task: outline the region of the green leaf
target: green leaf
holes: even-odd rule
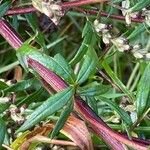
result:
[[[36,53],[37,49],[32,46],[29,45],[29,43],[36,37],[32,37],[30,38],[22,44],[22,46],[17,49],[17,53],[16,54],[20,63],[25,70],[28,71],[28,68],[27,57],[31,52],[35,51]]]
[[[7,9],[8,11],[11,6],[11,2],[12,1],[8,0],[7,1],[1,4],[0,5],[0,18],[2,18],[5,14],[7,11]]]
[[[38,34],[35,38],[35,39],[37,42],[38,43],[43,47],[46,48],[45,41],[44,40],[44,36],[40,30],[38,24],[39,24],[38,21],[36,14],[32,13],[28,13],[30,14],[25,14],[25,16],[27,20],[27,21],[32,29],[35,33],[38,31]]]
[[[87,39],[84,39],[84,40],[77,52],[75,56],[74,57],[70,62],[71,65],[75,65],[77,63],[82,59],[84,55],[87,51],[88,49],[88,45],[86,43],[88,42],[84,41]]]
[[[80,87],[77,89],[77,93],[81,95],[82,96],[95,96],[103,94],[107,92],[108,92],[108,91],[110,88],[110,86],[101,84],[102,83],[93,82],[91,83],[86,85],[82,87]]]
[[[99,99],[106,103],[106,104],[110,106],[111,109],[116,111],[124,122],[125,123],[129,126],[132,125],[132,121],[130,117],[127,112],[124,111],[126,110],[124,110],[118,106],[115,102],[108,99],[104,98],[100,96],[99,95]]]
[[[149,7],[150,5],[150,1],[148,0],[141,0],[137,2],[136,5],[135,5],[131,8],[129,9],[133,12],[135,12],[141,10],[146,7]]]
[[[71,79],[70,81],[71,81],[72,83],[74,83],[75,75],[70,65],[66,62],[66,60],[64,59],[64,57],[61,56],[60,54],[57,54],[54,56],[55,61],[57,62],[59,65],[61,65],[62,68],[63,68],[64,72],[66,72],[68,74],[68,77],[70,77],[70,79]],[[72,78],[72,79],[71,78]],[[71,80],[72,80],[72,81]]]
[[[23,131],[26,130],[35,125],[46,118],[47,117],[54,113],[60,109],[70,100],[74,93],[74,89],[71,87],[69,87],[64,90],[54,95],[49,98],[44,102],[43,103],[43,104],[36,109],[35,110],[26,121],[18,130],[17,132]]]
[[[6,132],[6,126],[4,121],[0,116],[0,148],[1,150],[2,146],[5,136]]]
[[[5,83],[6,82],[0,81],[0,90],[4,90],[5,88],[10,87]]]
[[[42,96],[41,96],[43,92],[43,88],[40,89],[34,92],[28,96],[22,99],[17,101],[16,104],[18,107],[24,104],[28,104],[28,105],[32,103],[33,101],[36,102],[41,99],[42,99]]]
[[[130,40],[136,37],[136,36],[140,36],[142,32],[143,33],[146,29],[145,26],[143,24],[139,24],[135,29],[136,30],[133,30],[129,36],[127,38]]]
[[[87,80],[87,79],[91,74],[95,73],[96,68],[98,63],[98,58],[94,49],[90,47],[89,48],[87,54],[85,56],[83,63],[79,72],[77,78],[76,82],[80,84]]]
[[[90,22],[88,21],[87,21],[84,28],[82,33],[82,37],[84,37],[84,39],[79,49],[74,57],[70,62],[71,65],[74,65],[81,60],[88,50],[88,47],[91,46],[91,47],[94,46],[97,40],[96,39],[96,35],[93,29],[93,27],[92,27]]]
[[[8,107],[9,109],[9,104],[4,103],[0,103],[0,114],[4,112]]]
[[[47,45],[46,46],[47,49],[51,49],[49,48],[53,47],[64,40],[65,38],[66,40],[67,36],[63,36],[63,37],[56,39],[51,43],[50,43]]]
[[[20,62],[16,61],[12,63],[3,67],[1,67],[0,72],[0,74],[7,71],[16,67],[19,63]]]
[[[107,73],[118,87],[133,101],[135,100],[135,98],[132,92],[129,91],[126,87],[120,80],[112,70],[109,65],[108,65],[106,61],[103,61],[102,65]]]
[[[82,37],[86,37],[84,36],[89,35],[94,31],[92,26],[90,22],[87,20],[82,32]]]
[[[137,92],[136,99],[136,103],[137,113],[139,117],[143,115],[143,114],[149,107],[148,103],[150,99],[149,100],[150,96],[150,62],[145,69],[143,74],[139,82]]]
[[[50,57],[44,54],[42,54],[39,52],[32,52],[29,56],[30,58],[35,60],[39,62],[44,66],[54,72],[62,78],[67,82],[71,84],[73,84],[75,79],[74,78],[75,76],[72,70],[65,60],[62,56],[58,55],[55,58],[51,57]],[[60,60],[58,59],[59,57],[60,59]]]
[[[37,61],[44,66],[54,72],[62,78],[67,82],[71,84],[73,84],[75,80],[75,76],[71,68],[64,58],[59,54],[54,57],[55,58],[46,55],[38,51],[33,47],[32,47],[29,45],[27,45],[27,41],[18,51],[17,55],[20,62],[26,69],[28,65],[27,64],[27,58],[30,57],[30,58],[35,60]]]
[[[86,96],[86,99],[89,105],[93,110],[97,115],[98,113],[98,108],[97,103],[95,98],[90,96],[91,97]]]
[[[112,91],[101,95],[101,97],[108,98],[109,99],[114,98],[112,99],[124,96],[126,96],[126,94],[122,93],[113,93]]]
[[[7,88],[6,88],[3,90],[5,93],[10,92],[15,92],[22,91],[28,88],[34,84],[37,80],[32,78],[32,79],[25,80],[15,83],[17,84],[12,85]]]
[[[59,132],[63,127],[69,116],[73,109],[73,101],[71,101],[73,100],[69,101],[67,105],[66,106],[66,107],[61,114],[59,119],[56,123],[55,127],[52,132],[51,134],[51,138],[54,138]]]

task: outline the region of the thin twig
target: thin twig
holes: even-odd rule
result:
[[[125,17],[120,15],[105,13],[107,12],[101,12],[100,14],[102,17],[106,17],[119,20],[123,20],[124,22],[125,18]],[[74,10],[84,13],[83,12],[93,15],[92,14],[94,15],[98,14],[98,10],[94,10],[88,9],[79,8],[75,7]],[[142,18],[131,18],[132,23],[133,22],[142,23],[144,22],[144,19]]]
[[[79,6],[91,4],[98,3],[106,2],[108,0],[77,0],[79,1],[66,2],[62,3],[61,6],[63,9],[67,9],[65,8],[69,9],[67,8],[78,7]]]
[[[2,143],[2,147],[3,147],[8,150],[14,150],[8,146],[9,145],[3,144]]]
[[[30,6],[31,7],[19,8],[21,7],[17,8],[16,8],[8,10],[6,14],[5,14],[6,16],[17,15],[21,14],[32,13],[37,11],[34,7]],[[102,11],[100,14],[102,17],[106,17],[118,20],[123,20],[124,22],[125,18],[125,17],[120,15],[112,14],[107,13]],[[86,9],[74,7],[73,10],[83,13],[87,13],[92,15],[96,15],[98,14],[98,10]],[[132,20],[131,18],[132,22],[140,23],[144,22],[144,19],[142,18],[132,18]]]
[[[62,140],[51,139],[44,136],[38,135],[35,136],[28,141],[32,142],[36,142],[34,141],[39,142],[40,141],[41,142],[53,144],[58,145],[64,145],[77,146],[74,142]]]

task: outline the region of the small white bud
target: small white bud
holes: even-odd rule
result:
[[[147,12],[147,15],[145,17],[145,21],[148,26],[150,26],[150,10],[148,14]]]
[[[103,34],[102,39],[105,44],[109,44],[110,43],[111,35],[111,34],[107,32]]]
[[[118,47],[118,51],[120,52],[124,52],[125,51],[123,47]]]
[[[122,8],[124,9],[121,10],[124,17],[126,14],[127,9],[130,7],[130,1],[129,0],[125,0],[123,1],[122,2]]]
[[[130,49],[130,45],[126,44],[127,43],[127,39],[121,36],[122,37],[115,38],[111,40],[114,45],[118,48],[118,51],[122,52],[126,51]]]
[[[4,79],[0,79],[1,82],[5,82],[5,80]]]
[[[115,38],[114,40],[117,44],[121,45],[126,43],[127,39],[126,41],[126,38],[125,38],[121,36],[122,37]]]
[[[127,25],[130,25],[131,23],[131,15],[128,11],[125,16],[125,18]]]
[[[139,12],[135,12],[130,14],[131,18],[137,18],[139,16]]]
[[[93,24],[95,25],[93,26],[97,26],[99,23],[100,22],[96,19]]]
[[[148,53],[145,55],[147,59],[150,59],[150,53]]]
[[[138,52],[134,52],[133,54],[135,58],[136,57],[138,59],[139,59],[143,58],[143,55],[142,54]]]
[[[2,104],[10,102],[10,98],[8,97],[0,97],[0,103],[4,103]]]
[[[124,51],[126,51],[130,50],[131,46],[130,48],[130,45],[127,45],[127,44],[123,46]]]
[[[141,48],[141,44],[137,44],[133,46],[133,49],[134,51],[142,49]]]
[[[137,113],[135,112],[131,112],[130,116],[133,123],[138,119],[137,117]]]

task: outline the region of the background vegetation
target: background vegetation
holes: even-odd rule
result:
[[[90,149],[125,149],[125,144],[127,149],[139,149],[143,150],[148,149],[149,144],[150,128],[149,107],[150,109],[150,62],[150,39],[149,32],[150,21],[149,0],[136,0],[128,1],[116,0],[112,1],[90,0],[67,1],[59,2],[34,1],[16,0],[12,1],[6,0],[2,0],[0,6],[0,35],[1,33],[0,42],[0,95],[0,149],[17,150],[35,149],[39,148],[44,149]],[[55,14],[48,14],[53,10]],[[40,6],[43,2],[46,6]]]

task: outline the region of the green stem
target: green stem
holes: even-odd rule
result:
[[[16,61],[6,66],[1,68],[0,70],[0,74],[9,70],[12,69],[19,64],[19,61]]]
[[[135,78],[135,77],[140,65],[138,64],[140,63],[136,63],[136,64],[130,76],[126,86],[129,90],[130,89],[131,84]]]
[[[136,86],[139,81],[140,75],[141,75],[140,71],[139,71],[135,79],[133,84],[132,85],[130,89],[131,92],[134,91],[134,90]]]

